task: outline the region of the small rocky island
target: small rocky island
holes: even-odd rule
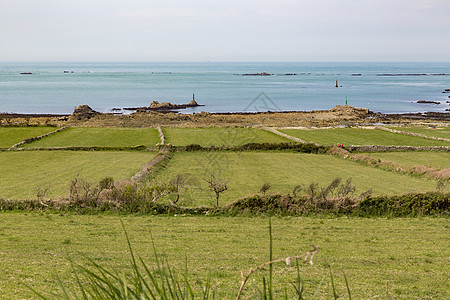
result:
[[[187,104],[173,104],[169,102],[166,102],[152,101],[149,107],[131,107],[123,108],[124,110],[135,111],[149,111],[170,112],[179,109],[187,109],[185,108],[204,106],[199,104],[193,99]]]

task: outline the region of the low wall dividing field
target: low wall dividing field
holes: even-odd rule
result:
[[[351,152],[379,152],[402,151],[439,151],[450,152],[450,146],[395,146],[373,145],[351,145],[347,147]]]

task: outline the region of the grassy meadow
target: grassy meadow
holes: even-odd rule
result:
[[[67,286],[76,282],[69,258],[82,265],[87,256],[97,263],[118,268],[125,273],[131,270],[128,249],[120,221],[124,222],[135,252],[153,267],[153,241],[159,254],[181,273],[187,266],[194,289],[201,289],[209,271],[213,276],[220,299],[235,299],[241,280],[241,274],[269,260],[268,218],[264,216],[245,217],[217,216],[149,215],[103,213],[80,215],[74,213],[20,212],[0,212],[0,299],[28,299],[34,297],[26,284],[47,295],[53,292],[62,294],[55,273]],[[303,254],[311,249],[311,243],[322,248],[314,259],[314,265],[301,264],[301,272],[304,282],[306,299],[311,299],[317,290],[317,299],[332,299],[329,268],[333,271],[337,292],[343,299],[347,299],[343,271],[348,279],[353,299],[450,299],[449,271],[450,266],[449,217],[383,218],[334,217],[330,215],[272,217],[274,259]],[[358,194],[372,188],[375,195],[392,195],[436,190],[436,181],[379,169],[325,154],[311,154],[277,151],[195,151],[173,153],[171,159],[157,167],[150,173],[148,180],[155,183],[166,182],[182,173],[189,182],[189,188],[181,190],[180,206],[215,206],[215,199],[205,180],[212,174],[224,179],[229,189],[220,196],[220,204],[224,205],[241,197],[259,192],[262,185],[268,182],[272,185],[268,193],[290,193],[296,185],[306,186],[313,182],[325,187],[335,178],[352,179]],[[35,199],[37,187],[49,187],[49,197],[69,194],[69,183],[77,175],[94,183],[105,177],[112,177],[116,180],[128,179],[155,157],[156,152],[130,151],[0,151],[0,197],[19,200]],[[100,146],[120,147],[141,145],[154,146],[160,141],[155,128],[70,128],[64,131],[27,145],[27,147]],[[377,129],[339,128],[310,130],[286,129],[281,131],[307,141],[323,144],[362,144],[429,146],[450,145],[450,143],[391,133]],[[291,142],[272,133],[250,128],[168,128],[163,128],[167,142],[177,146],[199,144],[203,146],[240,145],[253,142],[266,143]],[[366,154],[376,159],[393,161],[409,166],[421,164],[442,168],[450,168],[449,152],[392,152]],[[0,128],[0,147],[9,147],[23,139],[47,133],[56,128]],[[282,263],[274,266],[275,289],[277,298],[287,289],[289,299],[295,298],[291,284],[295,279],[297,268]],[[267,277],[268,268],[253,276],[247,284],[244,299],[250,299],[257,287],[261,288],[263,275]]]
[[[385,131],[378,129],[352,128],[332,128],[330,129],[282,129],[280,131],[289,135],[297,137],[307,142],[313,142],[324,145],[344,144],[344,146],[353,145],[382,145],[405,146],[450,146],[450,142],[429,139],[413,136],[409,136]]]
[[[446,152],[415,152],[411,153],[405,152],[382,152],[380,153],[365,153],[370,157],[384,161],[390,161],[398,163],[404,165],[408,167],[412,167],[418,165],[425,165],[431,167],[443,169],[450,168],[450,154]]]
[[[275,143],[292,142],[289,140],[269,132],[260,129],[236,127],[220,127],[198,128],[172,128],[168,127],[162,129],[166,137],[166,142],[176,146],[185,146],[191,144],[198,144],[205,147],[214,145],[215,146],[236,146],[248,143]]]
[[[157,251],[180,272],[184,272],[186,261],[194,288],[200,288],[208,272],[212,273],[219,292],[219,299],[234,299],[239,288],[240,274],[268,260],[268,219],[263,217],[226,217],[81,215],[61,214],[22,213],[0,213],[0,277],[1,299],[16,299],[31,298],[33,294],[24,285],[30,285],[42,293],[61,292],[55,275],[56,271],[65,284],[75,283],[68,258],[83,264],[86,256],[105,266],[111,265],[129,271],[129,257],[126,243],[119,219],[123,220],[135,252],[141,256],[149,265],[153,267],[152,235]],[[322,248],[314,258],[314,265],[302,264],[301,269],[306,292],[306,299],[310,299],[324,277],[323,283],[318,292],[318,299],[330,299],[332,294],[328,265],[333,270],[338,295],[347,300],[343,271],[348,279],[353,299],[386,299],[386,286],[390,299],[448,299],[450,288],[448,279],[449,259],[449,223],[447,218],[400,218],[390,219],[294,217],[279,218],[275,216],[272,220],[273,234],[273,258],[281,258],[304,253],[310,250],[310,243]],[[278,295],[287,287],[289,298],[293,299],[291,283],[296,275],[295,266],[287,266],[283,263],[274,266],[275,289]],[[267,269],[250,278],[245,295],[252,295],[256,286],[261,287],[261,275],[267,276]]]
[[[123,147],[140,145],[149,146],[154,146],[161,141],[160,140],[157,129],[152,128],[68,128],[66,130],[26,145],[26,147],[58,147],[81,146],[89,147],[94,146]]]
[[[146,163],[152,160],[156,153],[142,152],[97,152],[75,151],[22,151],[18,152],[0,152],[0,197],[15,199],[28,199],[35,198],[36,191],[38,187],[50,187],[49,192],[49,196],[57,196],[68,194],[70,181],[79,174],[80,178],[96,182],[101,179],[108,176],[112,177],[117,180],[122,179],[128,179],[133,175]]]
[[[450,126],[433,128],[422,126],[412,126],[410,127],[391,127],[389,128],[394,129],[399,131],[403,131],[417,133],[423,134],[430,137],[434,137],[445,138],[450,139]]]
[[[244,196],[258,192],[264,183],[269,182],[272,187],[269,192],[290,193],[294,187],[300,184],[304,186],[316,181],[321,186],[327,185],[334,179],[339,177],[345,180],[351,177],[358,193],[373,189],[374,194],[381,195],[385,194],[389,195],[413,192],[434,191],[436,186],[434,181],[391,172],[361,165],[357,163],[327,155],[291,153],[237,152],[200,152],[195,153],[177,153],[162,170],[156,173],[152,180],[156,182],[170,180],[182,173],[191,183],[192,187],[185,191],[182,197],[182,205],[192,206],[207,205],[212,206],[214,202],[212,193],[208,190],[206,180],[211,174],[224,179],[228,184],[229,188],[221,197],[221,203],[224,204]]]
[[[57,129],[53,127],[0,127],[0,147],[10,147],[26,139],[46,134],[53,131]]]

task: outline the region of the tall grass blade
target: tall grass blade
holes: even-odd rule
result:
[[[316,297],[322,285],[325,278],[325,276],[324,276],[321,281],[313,296],[312,300],[314,300]]]
[[[336,291],[334,282],[333,275],[330,267],[330,275],[331,283],[333,294],[334,299],[336,300],[338,297],[339,299],[339,297]]]
[[[348,294],[348,296],[349,300],[353,299],[351,297],[351,292],[349,286],[348,281],[344,272],[342,272],[344,277],[345,282]]]
[[[272,287],[273,271],[273,267],[271,263],[269,266],[269,274],[268,293],[269,299],[272,300],[273,298]],[[269,218],[269,236],[270,246],[269,261],[273,261],[273,249],[272,230],[272,225],[271,218]]]

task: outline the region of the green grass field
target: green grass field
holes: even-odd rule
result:
[[[423,134],[427,136],[433,137],[437,137],[450,139],[450,126],[433,128],[422,126],[414,126],[412,127],[389,127],[389,128],[401,131],[405,131]]]
[[[377,129],[347,128],[335,128],[331,129],[284,129],[279,131],[302,139],[308,142],[314,142],[325,145],[340,144],[344,144],[344,146],[353,145],[375,145],[414,146],[449,146],[450,142],[432,140],[418,137],[392,133]]]
[[[119,268],[125,272],[130,271],[126,241],[119,220],[123,220],[135,252],[140,255],[152,268],[153,264],[152,236],[158,252],[178,270],[183,273],[186,261],[191,278],[204,279],[209,271],[213,273],[219,292],[219,299],[234,299],[239,288],[240,274],[268,260],[268,219],[259,217],[191,217],[88,215],[77,215],[26,213],[0,213],[0,277],[1,299],[29,299],[34,295],[24,285],[30,285],[42,293],[61,292],[55,275],[56,271],[65,284],[75,283],[68,258],[73,259],[77,263],[84,263],[84,255],[105,266],[111,265]],[[311,299],[321,280],[325,278],[317,299],[332,299],[328,266],[331,266],[339,295],[348,300],[342,272],[347,276],[353,299],[386,299],[386,285],[390,299],[448,299],[450,289],[448,277],[450,251],[449,242],[449,222],[447,218],[398,218],[392,219],[288,217],[272,219],[274,259],[305,253],[310,249],[310,244],[318,245],[322,249],[314,258],[314,265],[301,265],[307,299]],[[275,291],[283,291],[285,286],[293,299],[291,283],[296,275],[295,267],[279,264],[274,266]],[[267,268],[263,273],[257,274],[249,281],[247,295],[254,293],[255,286],[262,287],[261,275],[267,276]],[[195,289],[202,285],[192,279]]]
[[[160,142],[157,130],[153,128],[70,128],[61,132],[29,144],[25,147],[57,147],[80,146],[101,146],[120,147],[141,145],[150,146],[154,146]]]
[[[315,181],[323,186],[328,184],[334,179],[339,177],[345,180],[351,176],[359,194],[372,188],[375,194],[403,194],[409,192],[421,192],[435,190],[436,183],[432,181],[364,166],[354,162],[326,155],[322,155],[291,153],[273,153],[251,152],[238,153],[234,152],[204,152],[202,153],[177,153],[164,169],[158,173],[154,181],[165,181],[174,178],[179,174],[185,174],[185,177],[190,179],[193,186],[184,193],[182,205],[194,206],[205,205],[214,206],[213,194],[207,188],[206,178],[213,174],[223,178],[229,183],[229,188],[221,197],[222,205],[246,195],[257,193],[265,182],[270,182],[272,186],[270,192],[277,192],[290,193],[297,184],[307,185]]]
[[[443,169],[450,168],[450,153],[444,152],[388,152],[384,153],[367,153],[366,155],[370,156],[370,157],[384,161],[390,161],[394,162],[399,163],[408,167],[412,167],[416,165],[426,165],[431,167]]]
[[[57,129],[53,127],[0,127],[0,147],[10,147],[17,143],[18,143],[26,139],[42,135],[53,131]]]
[[[153,159],[156,153],[130,152],[98,152],[70,151],[25,151],[21,152],[0,152],[0,197],[15,199],[28,199],[35,198],[35,192],[38,186],[45,187],[50,186],[50,196],[55,196],[68,194],[70,181],[79,173],[80,177],[88,180],[97,181],[107,176],[112,177],[117,180],[129,178],[143,165]]]
[[[163,128],[166,138],[166,142],[178,146],[183,146],[191,144],[198,144],[202,146],[220,146],[224,145],[229,146],[235,146],[250,143],[273,143],[292,142],[289,140],[281,137],[269,132],[260,129],[236,127],[211,127],[209,128]]]

